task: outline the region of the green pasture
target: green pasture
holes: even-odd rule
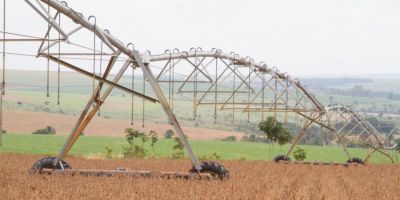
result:
[[[190,143],[195,153],[199,157],[209,157],[215,153],[219,156],[221,160],[271,160],[276,155],[285,153],[289,146],[287,145],[283,146],[260,143],[238,142],[214,141],[196,141],[190,140]],[[64,143],[66,136],[48,135],[14,134],[5,134],[3,144],[0,148],[0,152],[7,152],[29,154],[56,155]],[[69,154],[74,155],[88,157],[92,156],[104,158],[107,146],[113,149],[112,153],[114,157],[119,157],[122,153],[123,147],[128,145],[124,137],[88,136],[81,136]],[[307,153],[307,161],[341,162],[345,162],[347,158],[343,150],[337,146],[321,146],[299,145],[299,147],[304,149]],[[145,147],[148,152],[148,157],[155,157],[168,158],[172,157],[174,141],[170,139],[160,139],[153,150],[148,143]],[[349,152],[355,157],[359,157],[364,158],[367,153],[367,149],[355,148],[349,148]],[[390,161],[379,153],[371,157],[371,162],[378,163],[386,163]],[[398,162],[399,155],[393,152],[389,152],[394,158]]]

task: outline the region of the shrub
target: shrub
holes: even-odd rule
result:
[[[164,133],[164,138],[167,139],[172,139],[172,137],[174,134],[174,132],[170,129],[168,130]]]
[[[245,142],[249,141],[249,137],[245,135],[243,137],[242,135],[241,141]]]
[[[50,135],[54,135],[56,134],[56,130],[52,127],[50,126],[45,127],[47,128],[39,129],[37,130],[32,133],[33,134],[39,134]]]
[[[295,151],[294,150],[293,155],[295,159],[295,160],[300,161],[301,161],[305,160],[306,156],[306,154],[305,150],[298,147],[297,147]]]
[[[151,139],[151,145],[150,143],[154,156],[155,154],[155,145],[158,141],[158,135],[155,131],[151,130],[149,134],[149,135]]]
[[[236,141],[236,136],[229,136],[224,139],[221,140],[223,141]]]
[[[216,160],[220,159],[220,156],[216,153],[214,152],[213,154],[209,156],[205,155],[199,157],[199,160]]]
[[[109,159],[112,159],[112,155],[113,149],[110,147],[107,146],[105,147],[106,153],[105,157]]]
[[[125,130],[125,133],[127,133],[126,138],[126,139],[128,142],[129,146],[127,147],[123,147],[123,152],[124,158],[142,158],[146,156],[146,151],[144,148],[144,143],[148,141],[148,136],[143,133],[138,131],[131,128],[129,128]],[[138,142],[135,142],[139,140],[139,144],[136,143]]]
[[[180,137],[175,137],[174,140],[175,141],[175,145],[173,146],[173,150],[174,152],[172,156],[174,158],[184,158],[184,146],[180,139],[178,138]],[[185,138],[187,139],[188,138],[185,134]]]

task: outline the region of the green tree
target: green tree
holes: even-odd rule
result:
[[[273,116],[269,116],[266,120],[262,122],[258,125],[259,129],[265,133],[267,137],[270,141],[276,142],[281,146],[289,142],[292,138],[291,131],[287,128]]]
[[[294,150],[293,155],[295,159],[295,160],[300,161],[301,161],[305,160],[306,156],[306,154],[305,150],[298,147],[297,147],[295,151]]]

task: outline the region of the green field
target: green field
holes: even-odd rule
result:
[[[280,146],[261,143],[235,142],[213,141],[189,141],[197,157],[208,157],[215,153],[220,156],[220,160],[270,160],[277,155],[286,152],[289,146],[287,145],[281,148]],[[0,148],[0,152],[8,152],[29,154],[56,155],[64,143],[66,136],[32,135],[25,134],[4,134],[4,145]],[[105,158],[105,146],[112,147],[114,157],[121,156],[123,147],[128,145],[124,137],[90,136],[82,136],[73,147],[70,154],[79,156]],[[307,153],[307,161],[342,162],[346,161],[347,157],[340,147],[334,146],[324,147],[320,146],[300,145]],[[174,144],[174,140],[162,139],[156,144],[154,151],[147,144],[148,157],[155,157],[170,158],[173,152],[172,147]],[[349,150],[352,156],[364,158],[367,153],[367,149],[351,148]],[[371,157],[371,162],[378,163],[385,163],[390,161],[379,153]],[[399,155],[391,152],[392,155],[397,162]]]

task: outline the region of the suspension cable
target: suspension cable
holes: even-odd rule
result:
[[[142,126],[144,129],[145,123],[145,100],[143,96],[142,101]],[[143,94],[145,97],[146,85],[145,74],[143,72]]]
[[[50,60],[51,59],[47,58],[47,75],[46,92],[46,96],[49,97],[50,97]],[[50,46],[50,40],[51,26],[49,21],[51,20],[50,17],[50,6],[48,3],[48,10],[47,8],[48,16],[48,31],[49,29],[46,39],[47,37],[47,45]],[[50,48],[47,48],[47,54],[50,54]]]
[[[286,99],[285,114],[285,124],[287,128],[288,126],[288,116],[289,100],[289,81],[288,74],[285,75],[287,75],[286,80]]]
[[[131,125],[134,125],[134,106],[135,108],[134,101],[134,96],[135,95],[131,94]],[[134,91],[135,74],[135,66],[132,64],[131,86],[132,91]],[[135,49],[133,43],[129,43],[128,45],[127,43],[127,47],[132,46],[132,50],[134,51]]]
[[[5,93],[5,62],[6,56],[5,51],[5,41],[3,43],[3,55],[2,53],[3,61],[2,63],[3,65],[2,73],[3,71],[2,82],[0,88],[1,88],[0,101],[0,146],[2,146],[3,140],[3,96]],[[6,38],[5,34],[6,28],[6,0],[3,0],[3,39],[5,40]]]
[[[250,124],[250,86],[249,88],[248,86],[248,104],[247,119],[247,123]],[[249,73],[248,77],[249,75],[248,79],[249,83],[248,81],[249,86],[252,84],[251,83],[251,65],[250,64],[249,69],[248,73]]]
[[[172,66],[172,55],[170,51],[169,52],[170,56],[169,61],[169,67],[168,82],[168,94],[169,104],[171,107],[171,101],[172,93],[171,95],[172,91],[172,68],[171,70]]]
[[[59,42],[58,45],[58,58],[59,62],[58,60],[57,77],[57,105],[60,105],[60,71],[61,65],[60,60],[61,60],[60,56],[61,50],[61,42]],[[58,19],[58,23],[60,27],[61,25],[61,14],[59,14]],[[58,34],[58,38],[60,41],[61,37],[61,35],[59,32]]]
[[[165,54],[167,51],[169,52],[170,56],[168,63],[169,61],[169,66],[168,83],[168,95],[169,105],[171,109],[172,104],[173,92],[172,87],[173,83],[172,74],[172,52],[169,50],[167,50],[166,52],[165,50]],[[169,124],[172,124],[171,120],[170,122],[169,120]]]
[[[214,123],[217,123],[217,101],[218,95],[217,97],[218,85],[218,59],[216,55],[215,59],[216,63],[215,64],[215,83],[214,100]]]
[[[194,61],[196,68],[195,66],[194,72],[193,83],[194,81],[193,85],[194,89],[193,96],[193,120],[196,120],[197,116],[197,105],[196,107],[197,101],[197,68],[198,64],[197,61],[198,63],[197,54],[197,49],[195,49],[195,63]]]
[[[236,55],[235,53],[233,62],[231,60],[231,63],[233,63],[233,85],[232,92],[233,97],[232,101],[233,99],[232,110],[232,121],[234,124],[235,120],[235,98],[236,94],[235,96],[236,82],[236,67],[235,63],[236,59]]]
[[[135,106],[134,101],[134,96],[132,93],[131,98],[131,125],[134,125],[134,110]],[[131,88],[133,92],[135,88],[134,89],[135,75],[135,69],[133,65],[132,66],[132,78],[131,76],[132,80],[131,81],[132,83]]]
[[[171,101],[172,99],[171,107],[173,114],[174,112],[174,106],[175,90],[175,83],[176,82],[172,83],[172,97]],[[175,81],[175,59],[173,59],[172,66],[172,80]],[[174,47],[173,52],[174,54],[175,52],[179,53],[179,49],[175,48]]]
[[[1,88],[2,90],[1,94],[4,95],[5,93],[5,73],[6,55],[6,44],[7,43],[3,42],[3,53],[2,51],[3,61],[2,78],[2,84]],[[6,0],[3,0],[3,38],[5,41],[6,37],[6,4]]]
[[[102,77],[102,69],[103,57],[103,53],[100,54],[99,67],[99,77]],[[100,48],[100,52],[103,52],[103,47],[104,43],[102,39],[101,41]],[[99,107],[98,112],[98,116],[101,116],[101,107]],[[99,91],[98,91],[99,93],[101,92]]]
[[[94,19],[93,34],[93,68],[92,87],[92,94],[93,102],[96,102],[96,99],[93,98],[96,98],[95,91],[95,77],[96,59],[96,25],[97,21],[96,17],[92,15],[93,16],[89,16],[88,20],[92,19],[92,18]],[[95,106],[95,104],[92,105]]]
[[[265,73],[262,73],[262,98],[261,113],[261,119],[263,122],[265,118],[264,114],[265,100],[265,85],[266,87],[265,81],[266,83],[265,77]]]

